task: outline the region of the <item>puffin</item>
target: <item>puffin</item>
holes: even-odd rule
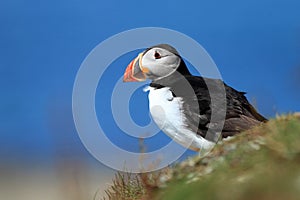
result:
[[[149,108],[150,114],[154,121],[162,131],[182,146],[198,152],[212,149],[215,144],[222,139],[235,135],[267,121],[265,117],[258,113],[254,107],[250,104],[245,96],[246,93],[238,91],[229,86],[219,79],[209,78],[192,75],[184,61],[176,49],[168,44],[160,44],[150,47],[138,54],[138,56],[130,62],[125,71],[123,78],[123,82],[139,82],[151,80],[151,84],[143,90],[148,92]],[[214,110],[218,120],[223,123],[220,130],[214,130],[214,124],[211,123],[213,105],[211,95],[218,101],[218,95],[225,91],[224,98],[225,102],[223,107],[220,103],[215,104]],[[208,134],[210,129],[213,134]],[[220,99],[223,99],[221,94]],[[220,120],[218,118],[220,113]]]

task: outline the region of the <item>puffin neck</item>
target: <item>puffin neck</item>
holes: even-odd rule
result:
[[[186,76],[190,76],[191,74],[188,69],[185,63],[182,59],[181,57],[181,61],[179,66],[176,71],[180,73],[181,75]]]

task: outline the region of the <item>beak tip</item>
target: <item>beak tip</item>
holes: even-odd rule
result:
[[[139,61],[141,54],[138,57],[131,61],[129,65],[127,67],[124,74],[123,81],[124,82],[138,82],[146,80],[145,73],[140,67],[139,65]],[[136,70],[139,72],[134,72]]]

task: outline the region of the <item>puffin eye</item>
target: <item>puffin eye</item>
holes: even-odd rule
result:
[[[154,55],[155,59],[160,59],[161,57],[161,55],[157,52],[156,51]]]

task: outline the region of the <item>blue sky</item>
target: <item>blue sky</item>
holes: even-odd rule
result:
[[[1,88],[0,111],[0,155],[8,159],[29,158],[51,158],[57,151],[80,152],[76,155],[88,155],[78,138],[73,124],[71,106],[71,99],[73,83],[78,69],[84,59],[92,49],[102,41],[115,34],[129,29],[148,26],[164,27],[179,31],[195,39],[205,48],[217,65],[225,82],[236,89],[248,92],[247,97],[251,102],[255,102],[261,113],[268,117],[273,117],[277,113],[300,111],[300,53],[300,2],[296,0],[281,0],[243,1],[233,0],[224,2],[218,1],[150,1],[143,3],[130,1],[85,1],[81,0],[69,1],[22,1],[18,0],[12,1],[5,0],[0,2],[0,78]],[[127,54],[114,62],[101,81],[109,87],[116,76],[120,76],[128,63],[133,58],[134,54]],[[109,114],[104,120],[106,127],[115,143],[124,148],[133,145],[132,150],[136,150],[135,141],[129,141],[115,125]],[[105,93],[97,92],[97,99],[105,98],[103,102],[97,101],[97,111],[101,114],[108,100],[109,90]],[[136,99],[143,105],[147,104],[146,95],[137,90]],[[133,117],[141,124],[145,123],[150,119],[141,119],[132,105]],[[154,140],[148,143],[150,150],[159,144]],[[162,134],[157,140],[162,141],[169,140]],[[69,152],[68,155],[76,156]]]

